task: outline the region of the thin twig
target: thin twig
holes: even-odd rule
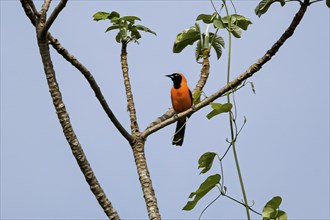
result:
[[[221,196],[222,195],[240,204],[244,206],[245,207],[246,207],[253,212],[261,216],[262,216],[262,214],[256,211],[249,206],[248,206],[241,202],[225,194],[221,192]]]
[[[198,219],[199,220],[200,220],[204,212],[218,199],[220,199],[218,198],[222,195],[220,193],[216,198],[211,201],[202,211]]]

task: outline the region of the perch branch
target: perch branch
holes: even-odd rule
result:
[[[178,114],[177,117],[167,117],[159,118],[154,122],[144,131],[141,134],[142,137],[145,138],[151,134],[164,127],[176,121],[181,118],[193,113],[206,106],[211,102],[215,100],[239,85],[248,78],[252,76],[252,75],[260,70],[264,64],[268,62],[278,51],[281,46],[292,36],[295,30],[301,21],[304,15],[309,4],[309,0],[305,0],[301,5],[298,11],[294,17],[291,23],[279,39],[273,45],[266,53],[263,57],[260,58],[257,62],[252,65],[243,73],[215,93],[210,96],[194,106],[194,109],[191,108],[184,112]]]

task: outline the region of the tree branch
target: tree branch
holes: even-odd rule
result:
[[[129,143],[133,143],[134,139],[126,130],[121,124],[116,117],[110,108],[105,99],[102,93],[100,88],[95,80],[93,76],[87,68],[83,65],[72,55],[60,44],[58,40],[53,37],[50,33],[49,34],[48,32],[47,37],[50,43],[56,51],[60,54],[69,62],[80,71],[89,83],[101,105],[111,121],[112,121],[114,125]]]
[[[127,105],[130,116],[131,126],[131,130],[132,134],[135,134],[139,132],[139,129],[137,121],[136,112],[134,103],[133,94],[131,89],[131,85],[128,72],[127,53],[127,43],[125,42],[122,43],[121,58],[122,71],[123,73],[124,83],[126,91],[127,101]]]
[[[141,133],[141,137],[145,138],[151,134],[164,127],[170,124],[175,122],[179,119],[187,116],[193,113],[206,106],[211,102],[215,100],[239,85],[244,81],[255,73],[259,71],[265,63],[266,63],[276,54],[280,47],[284,44],[286,40],[290,38],[299,24],[303,17],[309,4],[309,0],[304,0],[304,1],[289,26],[279,39],[273,45],[266,53],[263,57],[262,57],[255,63],[249,67],[246,71],[230,82],[218,91],[194,106],[194,109],[191,108],[184,112],[178,114],[176,118],[172,117],[168,117],[158,118],[156,123],[153,122],[150,126],[146,128],[146,130]],[[162,119],[166,119],[162,121]]]
[[[145,201],[148,213],[149,219],[154,220],[160,220],[160,215],[158,207],[157,202],[156,196],[153,188],[152,183],[147,165],[145,154],[145,139],[141,138],[137,121],[136,112],[133,98],[133,94],[131,89],[131,85],[128,72],[127,53],[127,42],[122,42],[121,59],[122,70],[127,99],[127,105],[130,116],[132,136],[136,139],[131,145],[139,178]]]
[[[40,15],[38,20],[37,18],[38,25],[36,26],[37,30],[37,37],[41,39],[42,38],[44,37],[44,34],[40,34],[44,32],[43,31],[46,21],[47,16],[47,12],[50,6],[52,0],[44,0],[44,2],[41,9],[39,13]]]
[[[55,71],[54,71],[50,56],[48,44],[48,40],[45,38],[43,39],[38,39],[38,44],[46,76],[49,89],[57,115],[63,130],[63,132],[71,148],[73,154],[81,170],[84,175],[86,180],[89,185],[91,190],[106,214],[110,219],[120,219],[116,211],[113,207],[111,203],[106,196],[97,179],[89,163],[79,142],[73,129],[70,121],[69,114],[67,113],[57,81],[55,77]]]
[[[40,32],[39,37],[44,36],[48,31],[51,26],[57,17],[58,15],[63,9],[65,7],[68,0],[61,0],[55,8],[54,10],[47,20],[44,26]]]
[[[26,14],[30,19],[32,23],[36,26],[37,35],[42,37],[37,37],[39,49],[50,93],[58,118],[63,130],[63,132],[70,146],[72,152],[86,180],[89,185],[91,190],[106,214],[109,218],[115,220],[120,219],[116,211],[113,207],[111,203],[106,196],[97,179],[88,161],[80,144],[72,127],[70,120],[69,115],[66,110],[58,84],[55,75],[55,73],[51,59],[49,49],[48,39],[44,35],[40,35],[40,32],[43,28],[46,17],[46,12],[48,9],[50,1],[45,1],[40,14],[40,19],[36,19],[35,8],[33,2],[29,0],[21,0],[22,5]]]
[[[35,25],[36,27],[36,22],[37,18],[36,18],[37,16],[35,7],[33,2],[31,1],[33,0],[22,0],[20,1],[23,8],[25,12],[25,13],[30,20],[34,27]]]
[[[63,47],[57,39],[52,36],[50,32],[48,32],[47,37],[50,43],[55,50],[60,54],[69,62],[81,72],[89,83],[101,105],[111,121],[112,121],[114,125],[129,143],[133,143],[134,139],[126,130],[121,124],[116,117],[110,108],[105,99],[98,85],[93,76],[87,68],[83,65],[71,54]],[[36,17],[39,17],[34,13],[36,12],[34,4],[31,0],[21,0],[22,7],[34,26],[36,26]]]
[[[206,83],[209,75],[210,66],[209,59],[210,50],[208,49],[206,50],[204,50],[203,55],[202,69],[201,70],[200,78],[197,84],[196,85],[195,89],[193,90],[193,94],[197,91],[202,91],[202,90]]]
[[[140,182],[144,197],[146,206],[147,207],[148,215],[150,220],[157,220],[161,219],[158,207],[157,202],[156,196],[153,188],[152,183],[148,169],[146,161],[144,148],[145,144],[145,139],[144,139],[139,136],[138,136],[136,141],[132,147],[134,157],[137,170]]]

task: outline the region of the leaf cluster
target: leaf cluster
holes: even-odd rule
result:
[[[287,220],[287,214],[283,211],[279,209],[279,207],[282,201],[282,198],[279,196],[275,196],[269,201],[267,203],[264,207],[262,213],[263,220]]]
[[[192,45],[196,42],[195,56],[197,61],[205,54],[208,55],[211,47],[215,50],[218,60],[222,54],[222,49],[225,45],[223,38],[216,33],[221,29],[226,29],[234,35],[235,37],[240,38],[243,30],[247,30],[248,26],[253,23],[249,19],[241,15],[235,14],[223,17],[222,17],[216,12],[212,14],[201,14],[197,16],[196,21],[201,21],[207,25],[205,33],[201,33],[200,25],[197,23],[193,26],[179,33],[176,38],[173,48],[173,53],[179,53],[189,45]],[[215,30],[215,32],[210,32],[209,29],[212,23]]]
[[[156,33],[147,27],[142,25],[136,25],[135,22],[137,21],[141,21],[140,17],[134,16],[126,16],[120,17],[119,13],[115,11],[111,11],[113,12],[98,12],[93,15],[93,19],[96,21],[105,20],[109,20],[113,24],[107,28],[105,32],[108,32],[114,30],[119,30],[116,36],[116,41],[119,43],[137,42],[141,37],[140,31],[142,31],[156,35]]]

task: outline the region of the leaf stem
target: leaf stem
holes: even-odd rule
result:
[[[218,199],[219,199],[222,194],[220,193],[217,197],[210,202],[202,211],[198,219],[199,220],[200,220],[205,211]]]
[[[231,112],[229,112],[229,117],[231,136],[231,140],[234,157],[237,170],[237,171],[239,178],[241,189],[243,196],[244,201],[246,210],[247,219],[250,220],[250,216],[249,207],[245,190],[242,176],[240,168],[237,154],[236,149],[236,141],[234,135],[233,121],[233,117]],[[231,55],[231,51],[232,35],[230,31],[228,33],[228,43],[229,45],[228,50],[228,54],[227,73],[227,85],[230,81],[230,75]],[[229,15],[229,14],[227,6],[225,0],[223,0],[223,2],[227,15],[228,17]],[[228,94],[227,97],[227,102],[230,103],[230,94]],[[228,25],[228,29],[231,30],[231,22],[229,22]]]

